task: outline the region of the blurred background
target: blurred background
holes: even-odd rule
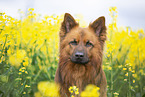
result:
[[[34,8],[36,13],[38,13],[42,15],[49,15],[56,14],[58,15],[63,14],[66,12],[67,12],[73,15],[77,14],[81,14],[84,16],[84,20],[88,23],[94,20],[100,16],[105,16],[106,18],[106,23],[109,24],[110,22],[111,21],[108,13],[109,13],[109,7],[114,6],[116,6],[119,13],[118,14],[118,26],[128,26],[134,29],[138,29],[141,28],[145,29],[145,0],[0,0],[0,12],[5,12],[6,14],[16,18],[19,18],[18,9],[20,9],[25,12],[26,12],[28,8]]]

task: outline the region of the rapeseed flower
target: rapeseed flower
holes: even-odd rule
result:
[[[69,91],[72,95],[75,94],[73,95],[78,95],[79,93],[79,89],[75,86],[70,86]]]
[[[9,55],[9,62],[12,66],[19,67],[26,56],[26,54],[25,50],[17,50],[16,53],[15,53],[11,55]]]
[[[135,83],[135,80],[133,80],[133,83]]]
[[[127,68],[123,68],[123,70],[127,70]]]
[[[41,82],[39,82],[38,85],[38,89],[41,95],[44,96],[48,96],[52,97],[57,96],[55,97],[59,96],[59,86],[53,82],[43,81]]]
[[[128,76],[128,73],[126,73],[125,76]]]
[[[34,97],[43,97],[40,92],[35,92],[34,95]]]
[[[100,95],[99,90],[100,88],[94,85],[93,85],[89,84],[91,85],[86,86],[85,90],[80,94],[81,96],[82,97],[88,96],[89,97],[99,97]]]

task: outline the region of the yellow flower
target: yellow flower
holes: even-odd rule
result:
[[[73,90],[76,91],[77,87],[78,86],[72,86]]]
[[[131,67],[129,67],[129,71],[132,71]]]
[[[34,97],[43,97],[40,92],[35,92],[34,95]]]
[[[28,56],[27,58],[26,56],[24,59],[25,62],[23,62],[23,66],[27,67],[29,63],[28,59],[29,60]]]
[[[112,66],[111,68],[109,65],[108,70],[112,70]]]
[[[43,82],[39,82],[38,84],[38,88],[39,92],[43,95],[41,96],[59,96],[59,89],[58,85],[52,82],[52,83],[45,81],[41,81]]]
[[[107,57],[110,57],[110,54],[108,54]]]
[[[25,85],[25,89],[26,88],[31,86]]]
[[[12,49],[10,47],[7,52],[8,55],[11,55],[12,51]]]
[[[20,71],[22,71],[21,67],[19,70]]]
[[[21,63],[24,59],[26,55],[26,52],[23,50],[16,50],[18,51],[14,54],[9,56],[9,63],[13,66],[19,67],[21,64]]]
[[[27,62],[29,61],[25,61],[24,63],[23,61],[23,66],[27,67],[29,63]]]
[[[89,97],[99,97],[100,95],[99,90],[100,88],[94,85],[91,85],[91,84],[87,86],[83,92],[82,91],[80,95],[82,96],[80,97],[85,97],[87,95]]]
[[[132,70],[132,73],[135,73],[135,70]]]
[[[26,51],[24,50],[17,50],[16,55],[18,59],[19,57],[22,61],[24,59],[26,55]]]
[[[73,93],[73,88],[74,87],[70,86],[69,91],[71,93]]]
[[[79,89],[75,86],[71,86],[69,87],[69,91],[72,95],[74,92],[77,96],[79,93]]]
[[[79,90],[80,89],[76,88],[75,93],[77,96],[79,94]]]
[[[19,67],[21,64],[21,60],[17,59],[15,55],[11,55],[10,57],[9,55],[9,63],[13,66]]]
[[[23,68],[19,68],[25,70],[27,68],[25,67],[21,67]]]
[[[133,83],[135,83],[135,80],[133,80]]]
[[[133,64],[129,63],[129,66],[133,66]]]
[[[25,70],[22,70],[22,72],[25,72]]]
[[[26,92],[23,92],[23,94],[26,94]]]
[[[127,70],[127,68],[123,68],[123,70]]]
[[[126,73],[125,76],[128,76],[128,73]]]
[[[34,8],[29,8],[28,11],[34,11]]]
[[[29,74],[27,73],[29,72],[25,71],[26,74]]]

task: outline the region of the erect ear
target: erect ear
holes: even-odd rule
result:
[[[94,21],[94,22],[89,25],[89,27],[91,27],[99,38],[103,33],[106,34],[105,20],[105,17],[103,16],[101,17],[100,17]]]
[[[63,22],[62,23],[61,28],[63,32],[66,32],[64,34],[68,33],[72,28],[78,25],[78,24],[75,20],[69,13],[65,13]]]

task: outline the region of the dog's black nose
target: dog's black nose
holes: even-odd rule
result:
[[[78,51],[74,53],[71,57],[71,61],[74,63],[81,64],[85,64],[89,62],[89,59],[86,54],[82,51]]]
[[[79,59],[83,58],[84,57],[84,53],[82,52],[76,52],[75,55],[76,58]]]

